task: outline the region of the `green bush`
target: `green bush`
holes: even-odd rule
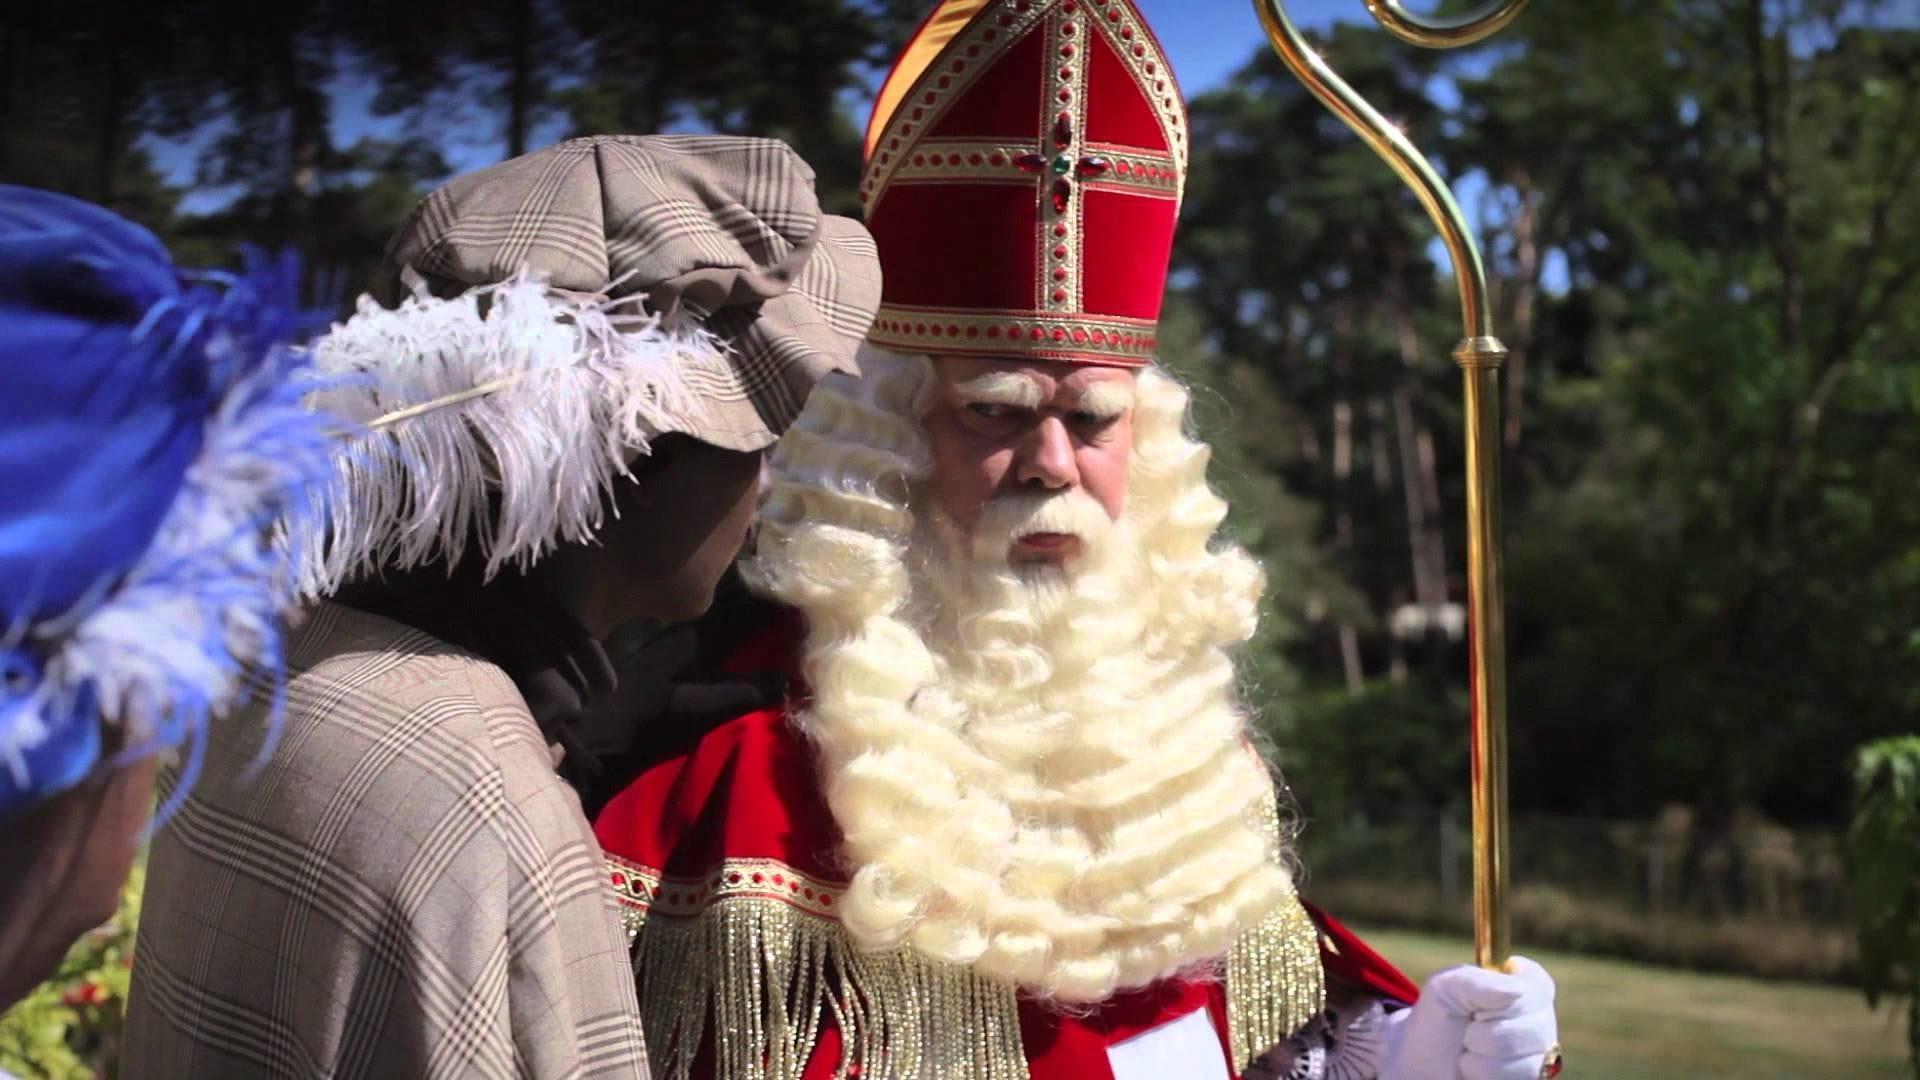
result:
[[[123,890],[119,910],[114,919],[87,935],[71,949],[55,975],[0,1017],[0,1068],[24,1078],[43,1077],[53,1080],[92,1080],[116,1076],[144,873],[137,865]]]
[[[1854,815],[1849,835],[1849,871],[1857,910],[1863,984],[1870,1004],[1877,1005],[1882,994],[1904,990],[1908,996],[1908,1036],[1916,1078],[1920,1076],[1920,736],[1903,736],[1871,743],[1860,749],[1855,762]]]

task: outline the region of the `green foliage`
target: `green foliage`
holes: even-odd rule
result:
[[[1749,805],[1783,821],[1837,823],[1846,810],[1848,747],[1920,726],[1920,654],[1909,628],[1920,603],[1920,499],[1911,476],[1920,449],[1920,85],[1920,31],[1886,27],[1888,8],[1788,1],[1629,0],[1619,4],[1534,10],[1478,54],[1445,58],[1394,46],[1371,28],[1341,28],[1323,42],[1330,63],[1406,128],[1469,196],[1482,228],[1499,332],[1515,351],[1506,370],[1507,596],[1514,808],[1639,817],[1673,801],[1696,806],[1709,833]],[[1373,753],[1416,754],[1429,733],[1377,698],[1376,681],[1431,700],[1443,739],[1464,741],[1465,716],[1443,704],[1460,692],[1466,663],[1456,644],[1394,638],[1393,614],[1412,601],[1463,600],[1463,487],[1458,375],[1444,357],[1460,332],[1452,285],[1425,261],[1433,230],[1387,169],[1262,52],[1225,88],[1194,101],[1192,166],[1175,277],[1240,382],[1258,381],[1294,411],[1290,453],[1269,463],[1294,494],[1320,506],[1314,543],[1364,608],[1308,623],[1288,651],[1310,690],[1360,696],[1384,730]],[[1369,793],[1315,774],[1295,780],[1331,813],[1423,792],[1418,785]],[[1301,744],[1339,747],[1358,718],[1341,708],[1298,707]]]
[[[123,890],[119,911],[112,921],[87,935],[71,949],[53,978],[39,986],[0,1018],[0,1068],[21,1077],[42,1077],[48,1080],[88,1080],[116,1075],[145,868],[136,866]]]
[[[1905,736],[1880,741],[1861,748],[1856,757],[1854,776],[1855,806],[1849,838],[1849,871],[1858,920],[1863,984],[1870,1004],[1877,1005],[1882,994],[1903,989],[1908,996],[1908,1032],[1915,1075],[1920,1077],[1920,736]]]

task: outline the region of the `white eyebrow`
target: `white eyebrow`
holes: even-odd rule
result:
[[[1136,394],[1131,381],[1105,380],[1087,387],[1080,396],[1077,410],[1104,420],[1116,419],[1130,411],[1136,403]]]
[[[1034,378],[1006,371],[989,371],[954,384],[955,391],[962,400],[969,403],[994,404],[1033,410],[1038,409],[1042,402],[1042,390]]]

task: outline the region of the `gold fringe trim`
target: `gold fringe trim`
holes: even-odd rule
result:
[[[614,857],[608,863],[633,953],[645,1037],[659,1080],[688,1080],[711,1026],[715,1075],[730,1080],[798,1080],[818,1046],[821,1016],[831,1014],[844,1042],[834,1077],[876,1080],[1028,1080],[1016,992],[959,967],[933,962],[906,948],[875,954],[855,949],[833,911],[844,890],[770,860],[728,860],[705,879],[664,879],[651,869]],[[1228,1039],[1238,1074],[1325,1011],[1326,989],[1317,928],[1297,897],[1291,895],[1232,945],[1225,962]],[[1280,835],[1277,802],[1269,795],[1262,810],[1278,858]]]
[[[1281,904],[1235,942],[1228,954],[1226,988],[1228,1035],[1236,1073],[1242,1072],[1325,1010],[1326,1004],[1325,973],[1320,954],[1318,929],[1296,895],[1289,895]],[[1276,859],[1280,857],[1281,838],[1277,797],[1271,790],[1262,802],[1263,823]]]
[[[646,1042],[659,1080],[687,1080],[710,1031],[716,1076],[732,1080],[798,1080],[816,1050],[822,1016],[831,1014],[844,1042],[834,1077],[883,1080],[1027,1080],[1016,994],[963,968],[933,963],[907,949],[867,954],[856,949],[828,911],[840,891],[781,867],[777,886],[772,866],[730,861],[706,882],[664,881],[633,864],[613,861],[627,926],[635,944],[634,965]],[[700,902],[706,905],[696,912],[676,914],[669,907]]]
[[[1228,954],[1226,996],[1229,1041],[1236,1073],[1242,1072],[1325,1010],[1325,978],[1319,951],[1317,928],[1297,898],[1290,896],[1273,912],[1235,942]]]

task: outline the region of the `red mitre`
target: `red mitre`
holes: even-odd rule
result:
[[[883,301],[869,340],[900,351],[1143,366],[1157,346],[1157,327],[1187,159],[1185,107],[1163,51],[1131,0],[945,0],[921,26],[884,83],[868,128],[862,196],[884,269]]]

